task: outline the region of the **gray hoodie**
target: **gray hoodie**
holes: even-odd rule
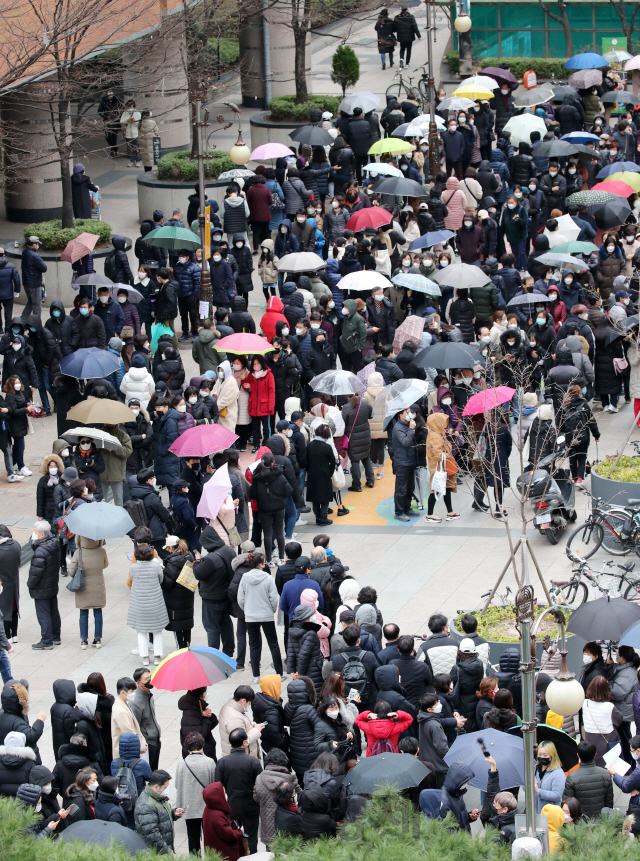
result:
[[[279,596],[273,578],[268,570],[252,569],[243,575],[238,591],[238,604],[244,612],[246,622],[272,622],[278,606]]]

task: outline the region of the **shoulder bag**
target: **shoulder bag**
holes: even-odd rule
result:
[[[223,529],[229,539],[230,546],[234,548],[238,547],[242,542],[240,535],[236,526],[234,525],[229,531],[227,529],[219,518],[220,517],[216,517],[217,521]]]
[[[198,583],[193,572],[193,563],[188,560],[186,560],[182,569],[176,580],[176,583],[186,588],[191,592],[195,592]]]
[[[66,587],[69,591],[77,593],[85,591],[86,587],[86,583],[82,565],[82,557],[81,548],[78,546],[78,566],[75,575],[67,585]]]

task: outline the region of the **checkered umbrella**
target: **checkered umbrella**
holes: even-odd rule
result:
[[[437,284],[424,276],[418,274],[408,273],[400,273],[392,278],[392,282],[397,286],[408,288],[420,293],[435,296],[442,296],[440,288]]]

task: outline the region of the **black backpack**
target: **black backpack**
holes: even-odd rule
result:
[[[366,653],[363,649],[356,654],[347,655],[347,660],[342,670],[342,674],[345,687],[345,693],[355,690],[360,696],[363,703],[370,699],[369,695],[370,685],[367,671],[363,663],[363,659]]]
[[[116,254],[116,250],[114,249],[107,254],[104,261],[104,272],[105,276],[113,281],[117,281]]]
[[[136,527],[143,526],[147,527],[149,525],[146,508],[142,499],[131,499],[124,502],[124,507],[131,517]]]

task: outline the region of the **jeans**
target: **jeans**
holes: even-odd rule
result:
[[[283,667],[281,654],[277,638],[275,622],[271,621],[268,622],[245,622],[248,635],[250,652],[250,659],[252,671],[254,677],[259,677],[260,673],[260,663],[262,648],[261,628],[264,633],[271,653],[273,665],[276,674],[281,675],[283,672]]]
[[[54,639],[59,641],[61,630],[61,620],[58,608],[57,595],[52,598],[38,599],[34,599],[36,614],[41,630],[41,641],[47,645],[51,645]]]
[[[40,396],[42,408],[46,411],[50,411],[50,405],[48,397],[48,391],[52,393],[52,397],[55,401],[53,394],[50,373],[50,369],[45,367],[36,369],[37,377],[38,389]]]
[[[272,283],[263,283],[263,294],[266,302],[268,302],[270,298],[277,295],[276,289],[277,285],[277,281]]]
[[[113,157],[117,156],[118,152],[118,135],[119,127],[115,128],[111,126],[105,126],[105,137],[107,144],[110,149],[110,156]]]
[[[0,674],[2,678],[3,683],[7,683],[9,681],[13,678],[9,658],[7,652],[3,650],[0,650]]]
[[[208,647],[219,649],[222,639],[222,651],[232,658],[234,651],[234,639],[233,626],[231,620],[231,607],[230,602],[218,603],[202,600],[202,622],[207,634]]]
[[[140,163],[140,151],[139,142],[137,138],[135,139],[127,139],[127,152],[131,163]]]
[[[13,298],[1,300],[0,304],[4,310],[4,326],[9,332],[11,325],[12,314],[13,308]],[[0,329],[2,329],[2,318],[0,315]]]
[[[102,640],[103,624],[103,614],[101,608],[93,608],[94,624],[94,636],[96,640]],[[88,640],[89,609],[80,609],[80,615],[79,619],[80,629],[80,636],[82,640]]]
[[[394,501],[395,514],[398,515],[405,513],[410,510],[415,484],[415,467],[411,466],[395,466],[395,478]]]
[[[260,521],[263,532],[263,545],[266,558],[269,563],[271,560],[274,536],[277,541],[278,549],[278,553],[281,559],[285,559],[285,546],[284,527],[285,509],[269,512],[259,512]]]
[[[5,468],[8,476],[13,473],[13,466],[11,458],[10,450],[11,449],[7,448],[2,449],[4,458]]]
[[[512,252],[515,256],[514,269],[521,271],[526,270],[528,263],[525,248],[526,242],[524,240],[512,243],[511,244]]]
[[[270,416],[252,416],[252,433],[254,446],[259,446],[261,440],[260,431],[262,425],[262,437],[265,441],[269,437],[270,433],[269,428],[269,420]]]
[[[360,461],[352,461],[351,466],[352,482],[351,489],[361,487]],[[370,458],[368,457],[362,461],[364,467],[366,480],[369,484],[374,482],[374,474],[373,465]]]
[[[199,322],[199,304],[197,296],[193,295],[192,296],[182,297],[178,297],[178,304],[181,321],[182,336],[189,335],[189,324],[191,327],[191,332],[194,337],[198,334]]]
[[[108,488],[111,488],[113,496],[113,501],[115,506],[123,507],[124,483],[123,481],[108,481],[102,480],[103,498],[106,499]]]
[[[307,472],[306,468],[301,468],[299,476],[299,485],[301,493],[304,498],[304,489],[306,476],[306,472]]]
[[[138,632],[138,646],[140,657],[149,657],[149,632]],[[163,657],[163,631],[153,632],[154,658]]]
[[[294,528],[298,518],[298,512],[292,497],[288,497],[285,501],[285,536],[287,540],[291,539],[293,534]]]
[[[412,42],[400,42],[400,58],[401,60],[405,59],[405,51],[406,53],[406,62],[407,66],[410,63],[412,47]]]
[[[237,669],[244,668],[246,657],[246,624],[244,618],[238,618],[237,621],[236,632],[237,648],[236,659]]]
[[[202,818],[191,818],[185,820],[187,830],[188,844],[188,851],[190,855],[195,854],[199,858],[201,854],[202,826]]]
[[[13,437],[14,440],[12,450],[12,459],[13,463],[18,469],[22,469],[24,466],[25,437]]]
[[[389,59],[389,64],[392,68],[393,64],[393,54],[394,54],[393,50],[392,50],[385,53],[380,54],[381,62],[383,68],[385,67],[386,55],[386,53],[388,53]]]

